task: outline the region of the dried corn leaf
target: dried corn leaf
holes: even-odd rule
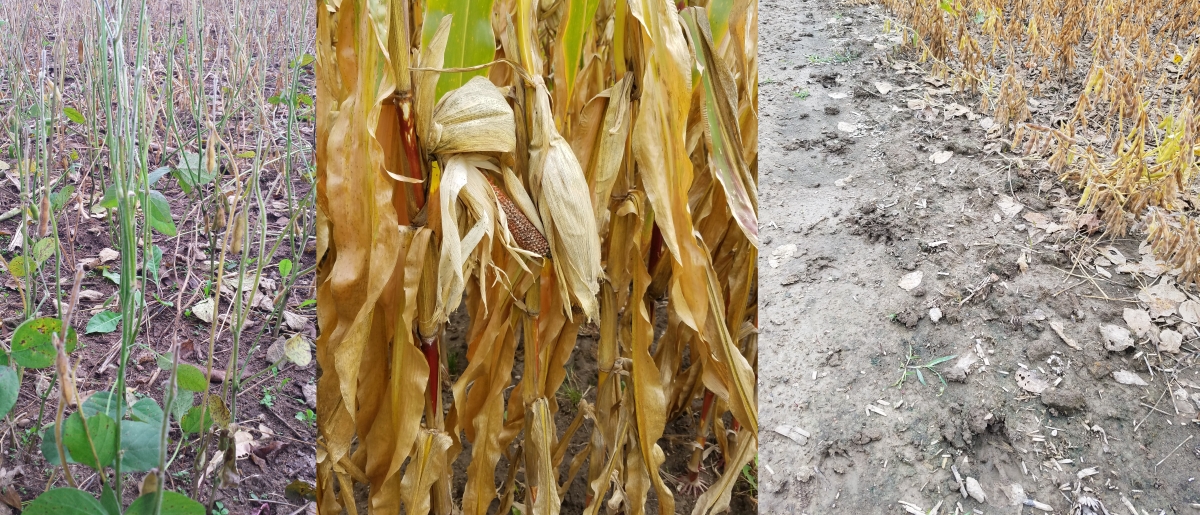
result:
[[[429,137],[430,129],[433,119],[433,112],[437,99],[437,86],[441,72],[424,70],[413,73],[416,81],[414,105],[416,110],[417,134],[424,139]],[[439,69],[443,67],[444,59],[453,15],[449,14],[441,18],[431,38],[422,45],[418,67],[426,69]]]
[[[705,123],[705,136],[710,149],[710,164],[716,176],[724,189],[726,199],[738,225],[755,247],[759,246],[757,215],[757,195],[756,188],[743,157],[743,152],[737,117],[737,92],[731,73],[724,63],[716,56],[705,10],[697,7],[685,9],[681,18],[686,22],[700,75],[703,92],[703,116]]]
[[[529,420],[527,442],[525,449],[525,466],[527,486],[527,505],[531,508],[533,513],[555,515],[559,513],[562,501],[558,493],[557,474],[552,457],[551,450],[555,442],[555,426],[548,402],[545,398],[539,398],[526,409],[526,416]]]
[[[434,430],[423,430],[414,447],[413,457],[408,466],[400,486],[399,494],[406,509],[405,514],[422,515],[429,513],[431,506],[430,490],[434,482],[443,477],[447,470],[447,450],[453,441],[444,433]],[[391,513],[382,510],[381,513]]]
[[[330,225],[328,253],[336,257],[318,265],[318,316],[323,330],[318,341],[318,361],[323,371],[318,387],[318,438],[322,452],[318,456],[318,503],[322,512],[337,513],[342,506],[353,505],[352,488],[342,490],[342,501],[335,500],[332,479],[349,483],[344,473],[337,473],[336,465],[348,455],[355,433],[356,403],[362,357],[369,344],[383,344],[383,337],[371,331],[377,300],[390,279],[398,253],[397,215],[392,203],[392,182],[383,170],[382,144],[373,135],[379,119],[381,101],[391,93],[394,83],[380,43],[382,35],[374,23],[359,23],[353,15],[358,3],[347,0],[335,15],[318,8],[318,55],[325,58],[318,63],[319,93],[318,118],[322,121],[316,145],[319,165],[317,211]],[[357,66],[338,68],[337,56],[353,55]]]

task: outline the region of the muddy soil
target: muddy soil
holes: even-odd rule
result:
[[[926,513],[1067,513],[1080,499],[1097,498],[1111,513],[1195,513],[1200,504],[1199,336],[1188,303],[1197,292],[1171,286],[1173,279],[1145,255],[1139,239],[1100,239],[1093,219],[1075,213],[1077,198],[1038,163],[1001,152],[1000,131],[976,113],[978,96],[953,93],[924,72],[913,54],[892,50],[899,36],[883,33],[884,9],[814,1],[762,0],[760,221],[765,243],[761,254],[760,451],[761,513],[906,513],[901,500]],[[978,500],[961,492],[955,469],[964,482],[979,482]],[[1134,328],[1126,343],[1120,332],[1106,340],[1099,327]],[[1035,100],[1044,106],[1065,103],[1051,91]],[[1129,372],[1146,385],[1119,383]],[[948,356],[955,357],[929,368],[915,368]],[[1154,321],[1137,321],[1148,307]]]

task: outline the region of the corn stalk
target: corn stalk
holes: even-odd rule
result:
[[[757,149],[757,4],[748,0],[713,0],[689,7],[666,1],[400,0],[317,0],[318,362],[318,504],[321,512],[436,513],[559,513],[568,488],[582,482],[587,512],[644,513],[653,494],[659,513],[675,513],[679,493],[690,498],[694,514],[727,511],[736,480],[757,453],[756,369]],[[596,388],[574,406],[570,423],[557,395],[567,378],[567,366],[583,331],[600,333],[595,344]],[[457,311],[467,316],[465,367],[453,378],[447,366],[448,323]],[[668,422],[688,419],[695,439],[676,450],[663,437]],[[674,471],[663,465],[669,453],[681,453]],[[466,477],[455,477],[452,463],[466,462]],[[368,487],[365,499],[354,495],[359,483]]]

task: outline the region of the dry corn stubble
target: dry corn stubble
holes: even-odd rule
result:
[[[757,453],[756,369],[757,143],[757,6],[750,0],[721,0],[677,11],[674,2],[571,0],[548,4],[529,0],[396,2],[317,2],[318,307],[321,333],[318,343],[318,502],[323,513],[358,512],[353,485],[366,484],[369,512],[448,513],[559,513],[567,489],[579,478],[586,489],[586,509],[643,513],[653,489],[659,513],[675,513],[676,492],[702,493],[703,449],[713,441],[723,458],[712,487],[695,499],[693,513],[716,513],[729,507],[734,486]],[[568,428],[555,428],[561,390],[580,329],[589,322],[599,325],[594,396],[579,400]],[[674,479],[662,468],[667,452],[660,443],[668,423],[692,412],[701,407],[685,478]],[[451,379],[444,351],[447,321],[463,301],[469,320],[465,368]],[[463,487],[450,467],[469,444],[470,454]],[[582,449],[568,445],[579,430],[588,435]],[[522,373],[513,377],[519,351]],[[666,325],[656,340],[654,325]],[[654,307],[665,296],[665,312]]]
[[[997,0],[881,1],[895,16],[884,30],[899,30],[902,44],[916,48],[922,61],[931,61],[933,74],[950,80],[957,89],[982,92],[980,110],[992,112],[1002,134],[1010,136],[1014,151],[1046,160],[1052,171],[1081,190],[1080,208],[1100,214],[1108,234],[1120,236],[1140,226],[1159,258],[1180,269],[1180,280],[1194,283],[1200,280],[1200,265],[1195,252],[1200,246],[1200,234],[1189,216],[1193,211],[1200,149],[1200,113],[1195,105],[1200,94],[1199,4],[1195,2],[1107,0],[1096,2],[1072,0],[1002,2]],[[1071,99],[1061,113],[1049,107],[1031,114],[1030,100],[1052,89]]]

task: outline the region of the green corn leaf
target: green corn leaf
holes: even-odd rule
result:
[[[493,0],[430,0],[425,7],[422,37],[422,47],[427,46],[432,38],[442,17],[453,14],[450,31],[449,40],[454,43],[447,46],[443,64],[443,68],[460,68],[484,64],[494,60],[496,43],[491,23]],[[487,72],[487,68],[470,72],[442,73],[436,89],[436,99],[440,99],[446,92],[456,89],[475,76],[484,76]]]

